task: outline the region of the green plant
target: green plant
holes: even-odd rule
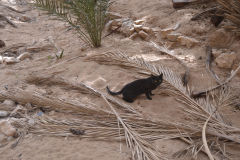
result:
[[[64,52],[64,50],[62,50],[59,54],[55,54],[55,55],[57,59],[58,61],[58,59],[62,59]]]
[[[109,5],[109,0],[35,0],[35,3],[38,7],[48,11],[51,14],[59,16],[61,18],[66,21],[74,28],[75,28],[81,39],[89,45],[95,47],[99,47],[101,44],[102,31],[103,31],[106,19],[106,12]]]

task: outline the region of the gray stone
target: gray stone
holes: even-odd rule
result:
[[[1,111],[0,109],[0,118],[4,118],[8,116],[9,116],[9,112],[5,111]]]

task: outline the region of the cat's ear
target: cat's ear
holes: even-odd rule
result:
[[[163,73],[162,72],[159,76],[161,79],[163,77]]]

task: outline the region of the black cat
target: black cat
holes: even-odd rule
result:
[[[117,95],[122,94],[124,100],[131,103],[135,100],[137,96],[143,93],[145,93],[147,98],[150,100],[152,100],[153,99],[149,96],[151,95],[155,95],[150,92],[155,89],[162,83],[163,79],[163,74],[158,75],[160,76],[155,76],[151,75],[151,77],[144,79],[140,79],[132,82],[124,86],[121,91],[117,92],[111,92],[107,85],[107,87],[106,87],[109,94],[113,95]]]

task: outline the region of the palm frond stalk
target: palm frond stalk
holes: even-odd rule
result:
[[[109,5],[109,0],[35,0],[35,4],[40,8],[49,12],[49,13],[57,16],[68,22],[77,32],[82,40],[89,45],[95,47],[99,47],[101,44],[102,31],[103,31],[106,19],[106,12]]]

